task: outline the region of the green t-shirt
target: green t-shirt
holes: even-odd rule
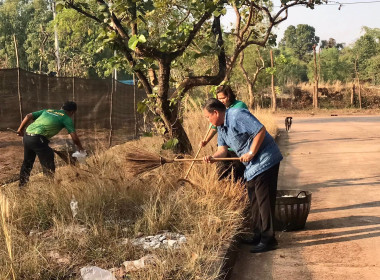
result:
[[[35,121],[31,124],[30,124],[26,130],[27,133],[36,134],[44,136],[48,139],[59,133],[62,128],[66,128],[69,134],[75,132],[74,124],[71,118],[66,114],[64,110],[45,109],[38,111],[32,113],[33,118]]]
[[[247,105],[243,102],[238,100],[235,100],[228,108],[244,109],[248,109]]]

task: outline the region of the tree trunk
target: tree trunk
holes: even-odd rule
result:
[[[272,110],[275,111],[276,111],[277,107],[276,100],[276,95],[274,83],[274,74],[272,73],[271,77],[271,81],[272,97]],[[271,65],[272,69],[274,68],[274,64],[273,53],[271,49],[270,51]]]
[[[250,83],[248,83],[248,87],[249,99],[249,109],[254,110],[255,108],[254,109],[255,104],[254,89],[254,85]]]
[[[20,89],[20,72],[19,59],[17,42],[15,34],[13,34],[14,43],[16,59],[17,73],[17,89],[18,93],[19,105],[20,119],[22,122],[23,118],[23,110],[22,101],[22,97]]]
[[[318,71],[316,59],[316,45],[313,45],[314,64],[314,81],[315,81],[313,97],[313,102],[314,108],[318,108]]]
[[[353,83],[351,96],[351,100],[350,101],[352,107],[354,105],[354,101],[355,89],[355,83]]]
[[[157,100],[158,112],[164,123],[165,127],[167,131],[166,136],[167,139],[171,139],[175,138],[178,139],[178,143],[175,148],[175,152],[184,153],[190,154],[192,151],[192,147],[189,139],[182,125],[181,121],[177,118],[173,119],[173,115],[177,116],[177,114],[173,114],[169,105],[168,95],[169,87],[170,69],[170,65],[171,61],[167,61],[165,58],[159,61],[158,91],[158,96]],[[178,110],[178,108],[174,108],[174,110]]]

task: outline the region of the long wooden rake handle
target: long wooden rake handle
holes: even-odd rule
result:
[[[190,166],[184,177],[184,179],[186,179],[190,172],[193,166],[195,161],[193,161]],[[207,132],[203,140],[204,141],[206,140],[212,127],[210,124],[208,131],[207,129]],[[194,157],[195,160],[197,158],[200,151],[202,147],[203,146],[200,146],[197,152]]]
[[[192,161],[203,161],[203,158],[183,159],[182,159],[174,158],[176,159],[168,160],[168,162],[175,162]],[[213,161],[236,161],[240,160],[240,158],[213,158]]]

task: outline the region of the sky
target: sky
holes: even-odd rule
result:
[[[284,32],[288,26],[292,25],[296,26],[299,24],[307,24],[315,28],[315,35],[320,37],[320,41],[334,38],[337,43],[345,43],[347,46],[353,43],[363,34],[362,27],[365,26],[372,28],[380,28],[380,0],[342,0],[341,2],[335,1],[329,1],[329,5],[323,5],[315,6],[314,10],[303,7],[293,7],[289,8],[288,19],[278,25],[274,32],[277,34],[278,41],[282,39]],[[221,22],[226,26],[235,20],[234,9],[228,9],[226,14]],[[280,0],[274,0],[275,10],[279,10]],[[364,3],[366,2],[375,2],[373,3]],[[340,4],[342,5],[339,11]]]

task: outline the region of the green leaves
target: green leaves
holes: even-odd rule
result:
[[[167,141],[162,145],[162,149],[166,150],[173,149],[178,145],[179,141],[177,138],[173,138]]]
[[[139,35],[137,38],[137,35],[133,35],[129,40],[128,42],[128,46],[130,49],[135,50],[137,46],[138,43],[145,43],[146,41],[146,39],[144,35]]]
[[[137,107],[137,112],[142,114],[146,112],[148,108],[146,104],[143,102],[138,102]]]

